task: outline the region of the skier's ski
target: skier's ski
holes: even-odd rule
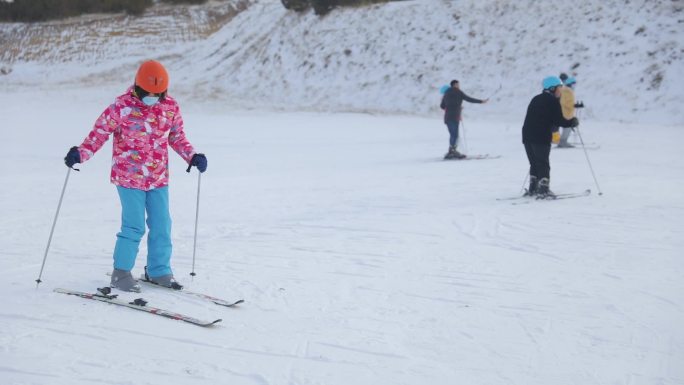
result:
[[[492,159],[496,159],[501,158],[501,155],[479,154],[475,155],[467,155],[463,157],[446,158],[443,160],[475,160]]]
[[[98,289],[99,293],[88,293],[65,289],[57,288],[53,291],[60,293],[77,296],[82,298],[94,300],[142,311],[156,315],[193,324],[198,326],[207,327],[222,321],[222,319],[217,319],[213,321],[205,321],[181,314],[161,309],[148,306],[146,301],[141,298],[136,299],[132,303],[117,299],[117,295],[110,295],[111,289],[107,287]]]
[[[479,154],[477,155],[467,155],[465,159],[463,160],[473,160],[492,159],[496,159],[501,158],[501,155],[480,154]]]
[[[599,145],[585,145],[584,147],[581,145],[574,145],[571,147],[561,147],[557,146],[553,148],[556,149],[562,150],[567,149],[581,149],[583,148],[589,150],[597,150],[601,148],[601,146]]]
[[[564,193],[553,195],[556,197],[548,197],[543,199],[544,200],[552,200],[557,199],[570,198],[580,196],[585,196],[590,195],[591,191],[592,190],[588,189],[580,193]],[[518,196],[500,198],[496,198],[497,201],[507,201],[528,200],[534,200],[538,199],[543,200],[541,199],[543,198],[538,198],[534,195],[522,195]]]
[[[516,205],[532,203],[534,201],[549,201],[567,199],[583,197],[589,196],[592,190],[588,189],[584,191],[579,193],[565,193],[547,196],[548,197],[535,197],[535,199],[530,199],[522,201],[515,201],[510,204]]]
[[[598,142],[585,142],[584,145],[587,146],[596,146],[600,147],[600,143]],[[582,146],[582,142],[578,141],[573,141],[568,143],[580,148]]]
[[[515,200],[530,199],[534,198],[534,196],[526,195],[521,195],[519,196],[510,197],[500,198],[496,198],[497,201],[508,201]]]
[[[217,305],[229,307],[232,307],[239,304],[244,302],[244,298],[233,302],[211,296],[206,294],[190,291],[183,288],[179,290],[173,288],[160,285],[155,283],[151,281],[143,274],[138,281],[143,283],[147,285],[169,290],[170,290],[203,299],[211,302]]]
[[[564,193],[551,195],[544,198],[538,197],[536,198],[539,200],[554,200],[572,198],[587,196],[591,194],[591,191],[592,190],[588,189],[578,193]]]
[[[190,291],[183,288],[181,289],[177,289],[172,287],[168,287],[157,284],[151,281],[142,273],[141,278],[135,281],[140,282],[146,285],[162,289],[170,290],[176,292],[187,295],[193,296],[213,303],[217,305],[228,307],[232,307],[245,302],[243,298],[236,301],[229,301],[211,296],[206,294]],[[106,275],[111,276],[110,271]]]

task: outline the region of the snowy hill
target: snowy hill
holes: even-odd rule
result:
[[[538,90],[541,77],[563,71],[574,73],[578,79],[577,97],[587,104],[586,117],[595,119],[674,124],[684,123],[681,101],[684,96],[684,46],[684,15],[681,1],[580,1],[572,2],[445,0],[405,1],[359,8],[337,9],[326,17],[288,12],[277,0],[230,0],[171,10],[158,5],[139,19],[121,16],[112,19],[93,16],[36,25],[8,24],[0,26],[2,53],[0,64],[9,74],[2,76],[2,87],[89,85],[96,87],[126,83],[140,60],[152,57],[165,61],[174,77],[173,91],[202,103],[207,92],[233,106],[256,108],[309,109],[319,111],[362,111],[392,113],[431,114],[437,112],[438,88],[453,78],[459,78],[465,91],[475,97],[488,98],[500,85],[504,86],[479,113],[521,121],[527,102]]]

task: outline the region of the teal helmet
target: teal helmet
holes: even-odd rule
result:
[[[576,79],[574,77],[570,77],[565,80],[564,84],[568,86],[575,84],[576,84]]]
[[[559,78],[555,76],[550,76],[543,79],[542,84],[544,90],[551,89],[562,85],[563,84]]]

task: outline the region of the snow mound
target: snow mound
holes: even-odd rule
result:
[[[357,8],[337,9],[325,17],[288,11],[276,0],[233,0],[179,8],[156,6],[142,17],[97,18],[93,16],[37,25],[7,24],[0,26],[2,79],[6,87],[73,84],[99,86],[103,83],[128,82],[139,61],[152,57],[165,61],[175,79],[173,93],[202,98],[208,93],[235,106],[300,110],[429,114],[438,113],[439,87],[456,77],[470,96],[494,99],[481,113],[521,120],[529,99],[539,91],[541,77],[565,71],[578,77],[577,97],[587,105],[585,115],[594,119],[676,124],[684,123],[684,114],[679,107],[684,91],[680,74],[684,72],[682,3],[669,1],[627,2],[617,0],[576,2],[443,1],[437,0],[405,1]]]

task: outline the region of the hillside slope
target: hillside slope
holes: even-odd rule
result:
[[[578,98],[586,101],[586,117],[609,120],[680,124],[684,122],[679,102],[684,96],[684,49],[682,45],[684,18],[682,1],[589,1],[560,3],[527,1],[454,1],[430,0],[398,2],[361,8],[337,9],[326,17],[289,12],[276,0],[214,2],[200,7],[187,7],[184,16],[161,14],[157,7],[138,20],[122,17],[98,25],[91,34],[81,20],[51,24],[52,28],[41,28],[42,38],[23,33],[24,25],[2,25],[3,46],[2,65],[13,71],[2,78],[7,87],[35,84],[36,79],[50,83],[127,81],[139,60],[149,57],[163,58],[175,76],[174,93],[201,96],[208,91],[230,104],[245,107],[359,111],[423,114],[438,112],[438,88],[452,78],[459,78],[465,91],[475,97],[488,97],[501,85],[491,104],[476,111],[487,116],[493,114],[520,120],[529,99],[538,91],[541,77],[567,70],[578,77]],[[137,26],[132,34],[119,34],[133,25]],[[224,13],[224,17],[207,17],[211,13]],[[98,49],[81,51],[82,46],[92,46]]]

